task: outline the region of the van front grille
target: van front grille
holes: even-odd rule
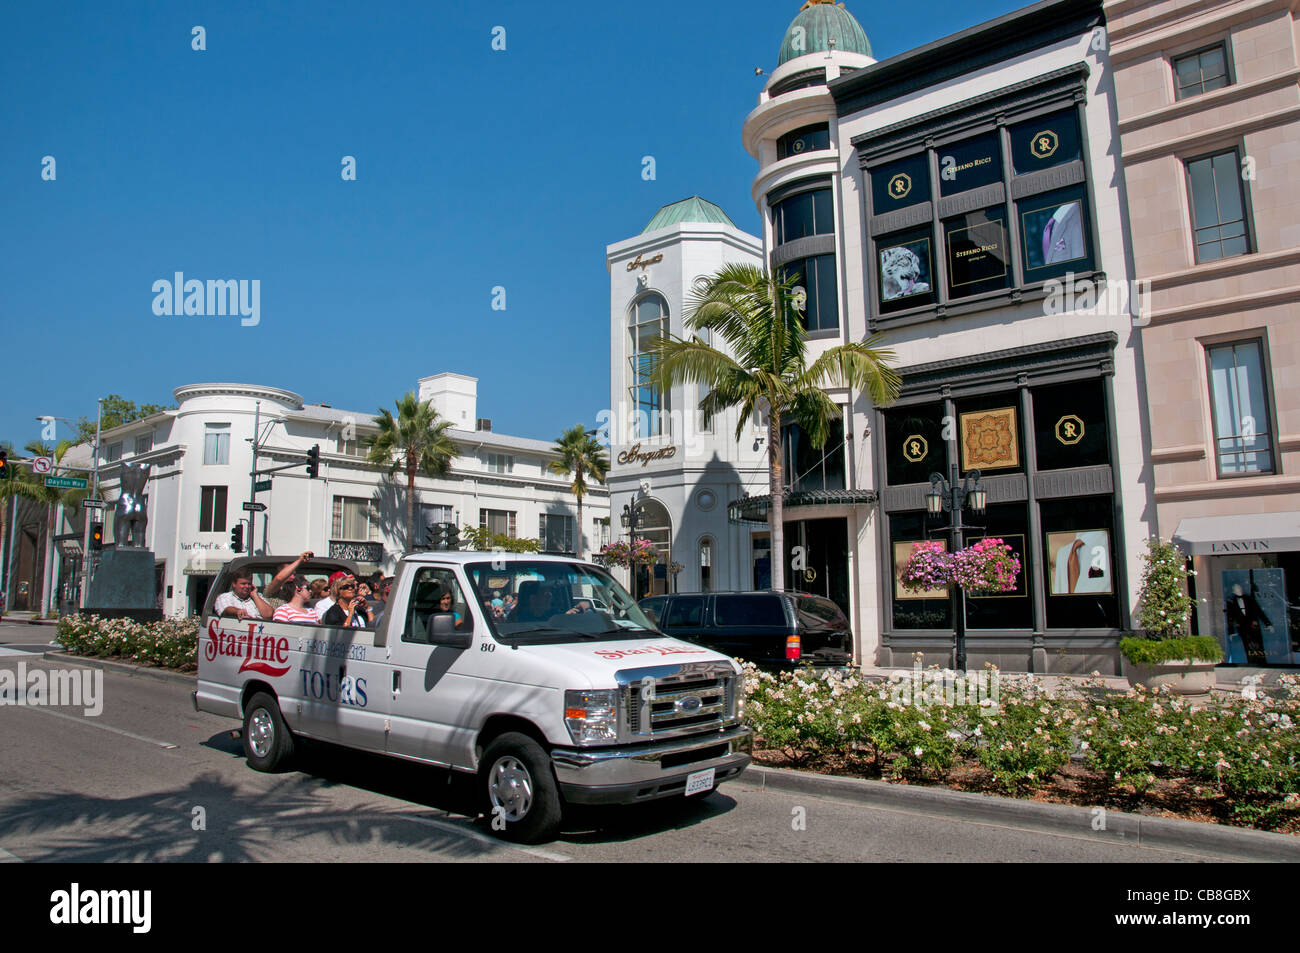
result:
[[[653,695],[648,699],[643,699],[642,682],[630,682],[624,686],[624,706],[631,735],[642,738],[659,738],[691,733],[710,727],[721,727],[735,718],[735,675],[728,668],[705,671],[687,671],[671,676],[655,679]]]

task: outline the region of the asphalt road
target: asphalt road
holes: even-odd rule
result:
[[[684,801],[588,810],[573,815],[557,842],[533,848],[501,843],[472,813],[473,780],[453,773],[327,746],[310,746],[298,770],[276,775],[257,773],[245,764],[234,721],[192,710],[189,685],[142,674],[103,672],[103,713],[89,718],[80,708],[0,707],[0,861],[372,861],[591,862],[790,861],[959,862],[963,861],[1168,862],[1214,858],[907,811],[868,807],[838,798],[761,790],[743,777],[708,795]],[[33,654],[54,630],[4,624],[0,626],[0,669],[60,667]]]

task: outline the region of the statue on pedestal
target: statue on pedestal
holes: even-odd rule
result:
[[[118,549],[134,548],[142,550],[145,546],[145,531],[147,523],[147,497],[146,489],[151,467],[147,464],[137,464],[126,462],[121,465],[121,487],[115,510],[114,531],[115,542]]]

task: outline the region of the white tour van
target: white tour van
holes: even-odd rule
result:
[[[253,768],[271,772],[286,763],[299,736],[478,774],[483,810],[503,836],[534,843],[557,833],[564,803],[625,803],[706,792],[741,773],[750,761],[751,733],[739,718],[742,688],[739,666],[724,655],[662,635],[606,570],[574,558],[491,552],[419,552],[401,558],[388,602],[369,628],[342,628],[217,616],[213,605],[236,576],[250,571],[259,590],[289,558],[243,557],[226,564],[207,598],[200,634],[195,709],[242,718],[244,750]],[[310,577],[353,568],[342,561],[319,559],[299,570]]]

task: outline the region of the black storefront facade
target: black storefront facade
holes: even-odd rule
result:
[[[947,540],[946,523],[926,516],[925,499],[932,471],[947,476],[953,463],[961,477],[978,468],[989,498],[985,516],[965,518],[981,528],[966,533],[966,545],[985,535],[1003,538],[1019,556],[1022,568],[1014,593],[965,598],[969,668],[978,669],[986,662],[1015,671],[1118,671],[1118,639],[1130,626],[1122,503],[1114,488],[1119,484],[1112,375],[1117,335],[1105,333],[901,368],[904,384],[899,401],[877,412],[873,431],[879,504],[876,527],[882,595],[880,665],[908,665],[919,651],[927,664],[951,664],[954,636],[952,605],[946,592],[907,594],[897,582],[897,570],[917,540]]]

